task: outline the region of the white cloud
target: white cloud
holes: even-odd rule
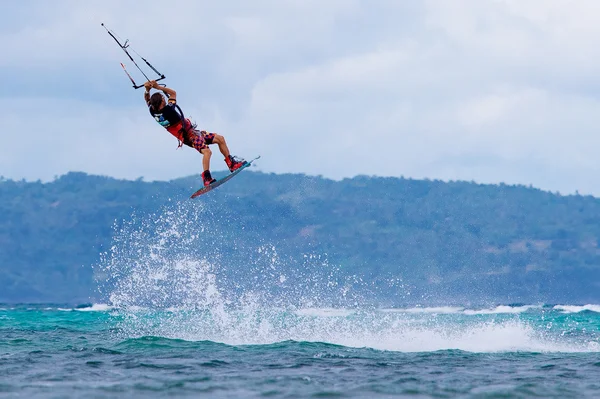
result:
[[[32,20],[12,21],[12,31],[0,30],[3,53],[0,68],[14,74],[12,85],[26,94],[3,93],[4,133],[0,138],[0,174],[11,177],[48,178],[72,169],[132,178],[165,179],[200,172],[198,155],[191,150],[171,151],[176,142],[147,116],[140,93],[132,91],[117,64],[126,60],[99,25],[101,21],[132,41],[132,45],[168,76],[167,82],[177,89],[181,106],[205,128],[225,134],[234,152],[248,156],[263,154],[260,165],[265,171],[317,174],[339,178],[359,173],[532,184],[546,189],[600,193],[597,129],[600,52],[594,40],[600,35],[600,10],[595,1],[531,0],[382,1],[230,1],[225,3],[185,1],[170,2],[168,13],[163,2],[121,2],[103,1],[2,5],[4,16],[27,8]],[[34,145],[19,136],[25,119],[33,126]],[[42,76],[63,90],[45,91]],[[220,157],[215,156],[216,169],[222,169]]]

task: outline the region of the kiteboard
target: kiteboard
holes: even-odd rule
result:
[[[249,161],[235,171],[211,184],[200,189],[192,194],[190,198],[195,198],[212,190],[218,187],[234,177],[244,169],[248,167],[256,160],[260,158],[260,155],[255,158]]]

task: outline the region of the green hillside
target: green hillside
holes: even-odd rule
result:
[[[193,201],[186,198],[200,182],[197,176],[165,182],[126,181],[72,172],[49,183],[0,180],[0,302],[76,302],[97,300],[92,265],[99,263],[99,254],[111,247],[111,237],[122,223],[131,223],[133,213],[141,220],[149,220],[174,204],[202,209],[204,221],[218,221],[220,236],[210,238],[212,246],[219,246],[224,262],[235,268],[243,257],[265,243],[275,247],[284,264],[296,268],[303,263],[297,259],[307,253],[323,255],[338,274],[359,276],[375,287],[380,299],[387,302],[486,301],[520,302],[599,301],[600,275],[600,200],[589,196],[562,196],[527,187],[390,178],[360,177],[338,181],[300,175],[278,175],[245,171],[229,183],[209,194]],[[388,282],[400,278],[403,288]]]

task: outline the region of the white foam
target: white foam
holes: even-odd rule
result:
[[[113,307],[107,304],[92,304],[92,306],[90,307],[75,308],[74,310],[76,311],[85,312],[105,312],[110,310],[114,308]]]
[[[537,305],[512,306],[504,305],[500,305],[494,308],[484,309],[466,309],[462,307],[445,306],[437,307],[425,307],[403,308],[380,309],[381,312],[394,313],[413,313],[417,314],[421,313],[434,314],[456,314],[461,313],[467,315],[478,315],[501,314],[516,314],[525,312],[531,309],[541,308],[541,306]]]
[[[565,313],[578,313],[584,311],[590,311],[600,313],[600,305],[588,304],[586,305],[581,306],[571,305],[557,305],[552,308],[555,310],[561,311]]]
[[[541,306],[535,305],[513,306],[500,305],[494,308],[489,309],[471,310],[468,309],[464,311],[465,314],[470,315],[476,315],[499,314],[517,314],[525,312],[531,310],[529,309],[541,308]]]
[[[46,308],[43,310],[56,310],[66,312],[71,312],[75,311],[80,312],[104,312],[113,309],[113,306],[111,306],[107,304],[92,304],[91,306],[72,308]]]
[[[294,312],[302,316],[327,317],[343,317],[348,316],[354,313],[354,311],[347,309],[325,308],[306,308],[304,309],[300,309]]]
[[[443,314],[453,314],[462,312],[465,309],[461,307],[455,307],[448,306],[444,307],[425,307],[403,308],[398,308],[380,309],[379,311],[387,313],[414,313]]]
[[[106,291],[110,306],[98,307],[107,310],[111,305],[118,314],[119,331],[127,338],[151,336],[198,341],[211,341],[234,345],[269,344],[287,341],[318,342],[404,352],[422,352],[452,349],[476,352],[526,351],[562,352],[599,351],[598,342],[578,336],[571,336],[544,326],[535,326],[521,319],[521,314],[534,306],[497,306],[489,309],[469,310],[458,306],[417,307],[401,309],[359,310],[352,298],[351,285],[338,285],[335,279],[320,282],[317,275],[304,275],[297,281],[310,281],[311,286],[283,285],[281,276],[284,269],[287,277],[293,271],[286,266],[279,270],[280,261],[274,246],[266,245],[258,249],[258,257],[269,260],[263,270],[253,264],[241,265],[253,282],[266,275],[278,289],[273,291],[257,282],[248,289],[241,285],[229,291],[218,281],[220,255],[213,251],[206,258],[191,249],[204,247],[206,239],[217,235],[219,223],[215,223],[212,229],[205,230],[207,218],[196,207],[168,210],[155,218],[143,217],[142,226],[127,225],[115,234],[115,243],[99,267],[109,283]],[[325,292],[334,293],[336,307],[327,302]],[[325,269],[327,264],[318,263]],[[310,256],[306,261],[315,261]]]
[[[321,309],[315,308],[288,312],[277,309],[271,310],[250,305],[234,311],[221,309],[197,312],[153,313],[147,317],[139,313],[125,317],[122,329],[130,336],[152,335],[194,341],[205,340],[234,345],[252,345],[271,344],[285,341],[320,342],[359,348],[365,347],[374,349],[405,352],[424,352],[444,350],[462,350],[472,352],[599,352],[600,346],[597,339],[567,338],[559,332],[551,332],[544,326],[533,326],[515,316],[503,321],[456,318],[432,319],[429,314],[384,313],[371,311],[345,310],[326,308]]]

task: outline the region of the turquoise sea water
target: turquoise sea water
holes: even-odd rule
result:
[[[76,309],[51,305],[0,305],[0,396],[31,398],[92,397],[132,397],[291,398],[314,397],[366,398],[390,397],[485,398],[526,397],[600,397],[600,305],[574,306],[546,305],[479,308],[443,307],[433,308],[377,309],[280,308],[258,307],[248,301],[243,305],[224,304],[217,307],[155,310],[140,307],[118,308],[96,305]]]
[[[402,282],[401,266],[396,277],[382,283],[345,274],[327,261],[327,254],[315,254],[308,248],[298,248],[298,262],[278,253],[278,243],[265,242],[258,247],[249,245],[232,221],[208,216],[200,203],[192,207],[176,203],[155,215],[132,216],[131,220],[115,226],[112,245],[93,266],[99,288],[93,296],[108,304],[73,307],[49,304],[25,305],[0,305],[0,398],[155,398],[164,397],[255,398],[360,398],[415,397],[419,398],[600,397],[600,305],[560,305],[460,306],[381,308],[381,284],[396,294],[393,303],[416,303],[420,301]],[[421,303],[448,303],[432,294]],[[235,230],[234,239],[227,228]]]

